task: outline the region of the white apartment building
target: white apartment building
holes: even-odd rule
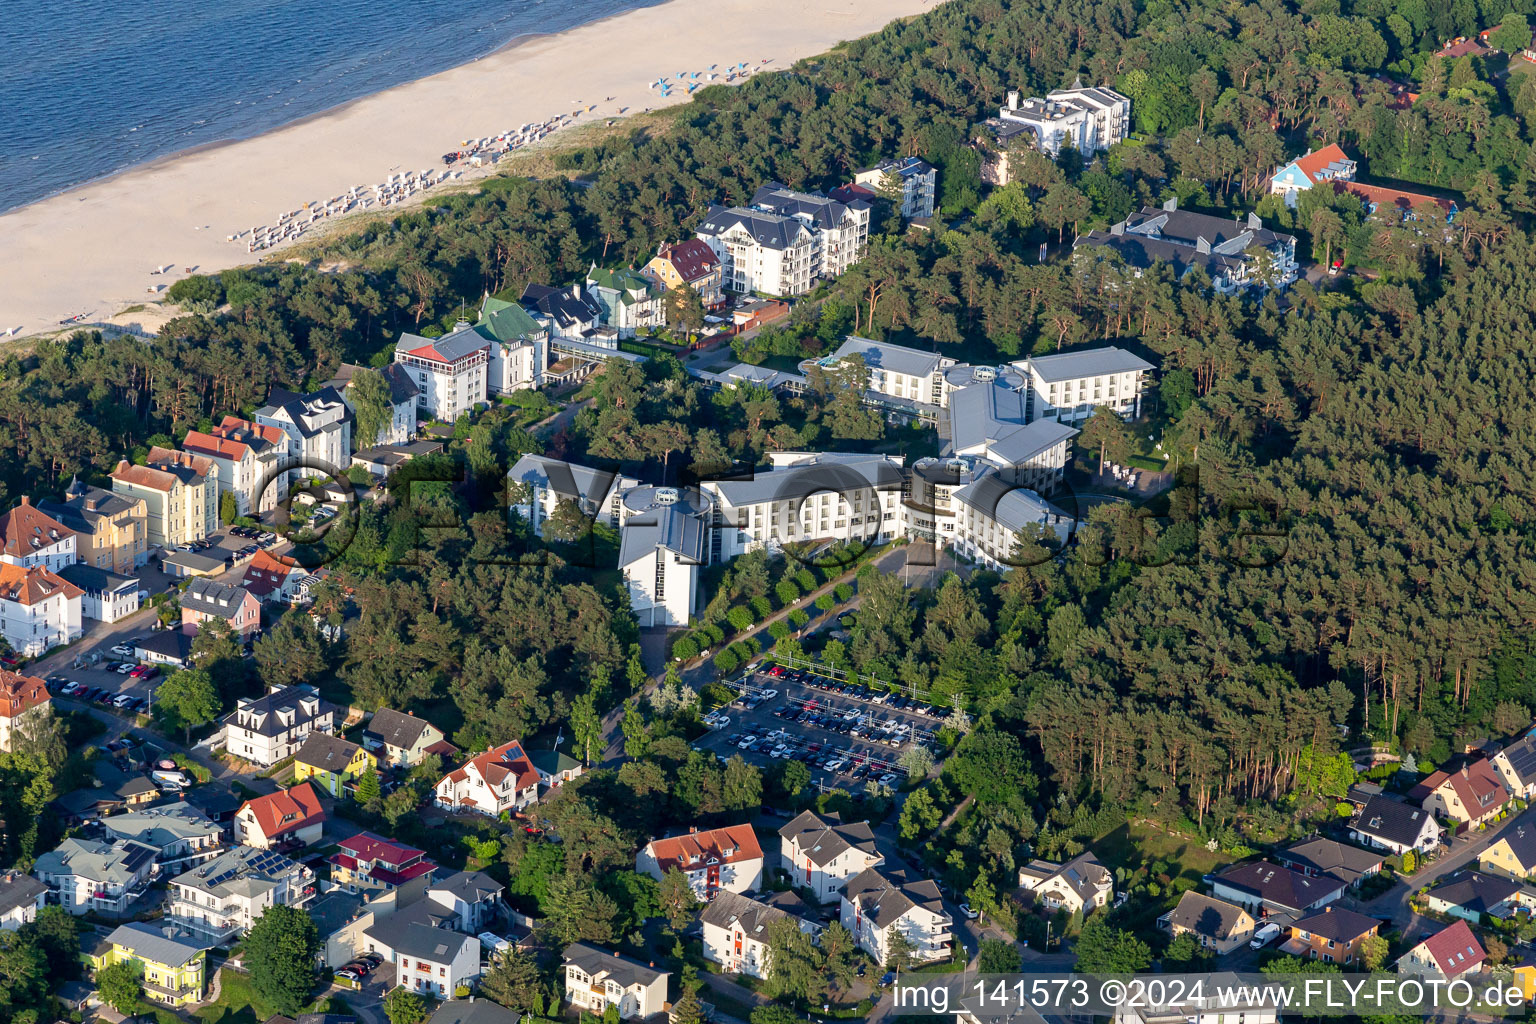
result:
[[[10,751],[12,747],[12,737],[24,721],[45,717],[51,713],[51,699],[43,679],[0,669],[0,751]]]
[[[948,456],[984,461],[994,465],[1008,482],[1048,496],[1062,483],[1069,456],[1069,442],[1079,431],[1054,419],[1030,419],[1030,393],[1023,374],[1010,367],[972,367],[963,365],[950,368],[945,379],[951,389],[947,400]]]
[[[1036,148],[1054,159],[1064,146],[1072,145],[1085,159],[1126,139],[1129,133],[1131,100],[1108,87],[1083,87],[1079,79],[1071,88],[1054,90],[1044,99],[1032,98],[1021,101],[1018,91],[1009,91],[1006,104],[1000,111],[999,120],[1021,124],[1033,134]]]
[[[434,800],[437,806],[451,810],[469,810],[495,817],[505,813],[519,811],[537,801],[539,775],[518,741],[511,741],[475,757],[442,778],[434,788]]]
[[[218,855],[223,846],[223,829],[200,811],[184,801],[157,807],[140,807],[102,818],[101,824],[108,836],[114,839],[138,842],[157,850],[157,859],[163,870],[180,870],[189,865],[202,862]]]
[[[487,390],[489,394],[503,394],[539,387],[550,364],[550,327],[531,315],[523,306],[486,295],[475,329],[492,340]]]
[[[900,214],[907,219],[932,218],[935,205],[936,169],[921,158],[911,156],[884,160],[873,167],[856,172],[855,183],[876,191],[883,185],[888,175],[895,174],[901,183]]]
[[[940,517],[937,522],[941,543],[946,542],[959,554],[994,570],[1004,571],[1013,564],[1016,539],[1022,530],[1035,525],[1053,533],[1064,542],[1075,527],[1075,520],[1028,489],[1017,486],[992,466],[978,463],[967,483],[951,492],[955,510],[953,541],[944,535],[950,524]]]
[[[182,450],[191,455],[207,459],[217,465],[217,490],[220,496],[225,492],[233,493],[238,515],[249,516],[270,511],[278,505],[281,495],[286,493],[286,480],[280,485],[276,482],[286,439],[276,427],[258,427],[233,417],[226,417],[224,423],[210,432],[190,431],[182,443]]]
[[[497,912],[505,886],[482,872],[474,871],[462,871],[429,884],[425,896],[451,918],[451,927],[468,934],[477,934],[490,926]]]
[[[794,218],[741,207],[728,208],[712,206],[697,230],[697,238],[708,246],[720,262],[724,289],[736,293],[758,293],[781,296],[795,296],[808,293],[816,274],[815,258],[816,238],[807,226]]]
[[[1013,364],[1029,377],[1032,420],[1053,419],[1061,423],[1079,424],[1087,420],[1097,406],[1106,406],[1128,420],[1140,417],[1142,393],[1153,364],[1117,346],[1064,352],[1019,360]]]
[[[811,257],[813,275],[824,279],[834,279],[859,260],[868,241],[870,209],[866,201],[858,199],[843,203],[816,192],[808,193],[795,191],[775,182],[769,182],[758,189],[750,204],[755,209],[779,216],[791,218],[805,225],[813,234]]]
[[[30,497],[23,494],[17,506],[0,517],[0,563],[26,568],[40,567],[55,573],[78,560],[76,533],[32,504]]]
[[[416,434],[419,388],[410,370],[403,363],[393,362],[377,369],[370,369],[353,364],[341,363],[337,377],[328,382],[328,386],[336,390],[355,412],[353,385],[359,371],[381,374],[389,393],[390,419],[379,430],[374,440],[360,437],[354,438],[359,448],[364,449],[382,445],[400,445],[408,443]]]
[[[147,891],[158,870],[156,849],[141,843],[118,840],[111,843],[73,838],[64,839],[56,849],[40,855],[31,873],[50,888],[60,906],[73,915],[83,915],[89,912],[120,914]]]
[[[460,986],[467,985],[481,974],[482,952],[479,940],[474,935],[455,930],[453,915],[431,899],[422,899],[383,917],[375,913],[373,921],[363,932],[367,951],[377,953],[394,967],[394,986],[439,999],[451,998]]]
[[[771,950],[768,944],[769,926],[781,921],[790,921],[811,937],[820,933],[820,926],[801,917],[796,911],[805,907],[793,893],[777,893],[761,901],[731,892],[720,892],[700,913],[702,946],[705,959],[721,965],[727,972],[744,974],[766,980],[770,970]]]
[[[451,423],[487,402],[492,341],[461,320],[453,331],[436,339],[428,339],[404,332],[395,346],[395,362],[404,365],[414,377],[418,388],[417,407],[419,418]]]
[[[54,647],[71,642],[83,634],[83,590],[43,567],[24,568],[9,563],[0,563],[0,633],[15,652],[24,657],[35,657]]]
[[[269,392],[268,404],[254,412],[257,425],[279,427],[287,437],[286,456],[290,462],[299,464],[288,473],[290,481],[326,472],[342,475],[350,465],[352,412],[336,389],[327,385],[310,394],[300,395],[275,387]]]
[[[826,362],[838,362],[856,355],[862,357],[868,373],[868,389],[877,393],[928,405],[942,407],[946,403],[949,390],[944,372],[957,364],[955,359],[930,352],[853,336],[849,336]]]
[[[616,527],[619,521],[621,495],[640,483],[615,471],[597,470],[531,453],[521,457],[508,473],[509,483],[516,489],[510,506],[531,526],[536,536],[542,537],[544,524],[562,501],[574,502],[584,515],[593,521]]]
[[[687,834],[648,842],[637,854],[635,872],[649,875],[660,882],[671,869],[680,871],[687,877],[696,897],[702,901],[713,900],[719,893],[741,893],[758,890],[763,880],[764,856],[750,823],[703,831],[691,830]]]
[[[622,268],[614,270],[600,269],[593,263],[588,272],[586,282],[587,291],[603,307],[603,320],[623,338],[633,337],[641,329],[658,329],[666,327],[665,292],[637,271]]]
[[[295,754],[312,732],[335,733],[336,708],[307,687],[274,688],[263,697],[239,699],[236,710],[224,718],[224,746],[229,753],[251,763],[266,767]]]
[[[830,903],[836,899],[848,880],[884,863],[868,821],[844,823],[834,814],[819,816],[808,809],[779,830],[781,845],[781,863],[790,873],[791,882],[796,888],[809,890],[820,903]]]
[[[648,1018],[666,1009],[668,972],[584,942],[578,942],[566,948],[563,958],[566,1000],[575,1007],[601,1017],[609,1005],[615,1006],[621,1019]]]
[[[175,924],[207,937],[218,945],[244,934],[272,906],[304,907],[311,903],[316,891],[314,871],[274,851],[235,846],[171,879],[167,915]]]
[[[707,493],[695,488],[645,487],[633,488],[622,496],[620,506],[621,543],[618,563],[638,622],[646,627],[687,625],[698,609],[698,576],[700,568],[711,563],[712,546],[718,543],[718,531],[712,531],[713,500]]]
[[[892,935],[901,932],[911,945],[914,959],[919,962],[945,959],[951,955],[952,920],[944,909],[940,892],[933,880],[912,878],[904,871],[881,871],[871,867],[847,881],[840,897],[840,920],[862,948],[881,964],[886,963]]]
[[[113,491],[129,498],[141,499],[145,502],[148,545],[165,548],[181,546],[203,539],[218,528],[219,481],[217,464],[210,459],[157,446],[150,450],[146,464],[141,466],[122,461],[111,475]]]

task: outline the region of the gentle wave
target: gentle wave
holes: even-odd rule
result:
[[[524,35],[556,32],[663,0],[577,0],[553,5],[534,0],[265,0],[214,0],[201,6],[172,0],[58,0],[24,0],[10,8],[9,54],[0,63],[0,212],[191,147],[253,136],[367,95],[477,59]]]

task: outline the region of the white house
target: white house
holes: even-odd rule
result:
[[[156,848],[137,842],[119,840],[108,843],[71,837],[63,840],[57,848],[41,855],[34,864],[32,873],[53,893],[58,903],[68,912],[78,916],[90,912],[117,914],[126,911],[132,903],[146,892],[158,870]]]
[[[1152,364],[1130,352],[1112,346],[1063,352],[1042,356],[1029,357],[1012,364],[1027,375],[1032,405],[1030,420],[1050,419],[1074,425],[1086,421],[1097,407],[1104,405],[1130,421],[1140,417],[1142,395]]]
[[[235,711],[224,718],[224,747],[230,754],[262,767],[268,767],[296,753],[311,732],[334,733],[336,724],[336,707],[307,687],[292,686],[284,688],[275,687],[263,697],[238,699]]]
[[[279,388],[270,389],[267,405],[255,411],[255,424],[280,428],[287,438],[285,454],[289,463],[298,463],[288,474],[290,481],[323,473],[344,474],[350,464],[351,433],[354,416],[336,388],[326,386],[311,394],[301,395]]]
[[[314,844],[321,839],[326,815],[317,793],[308,780],[282,790],[250,799],[236,812],[234,826],[236,841],[246,846],[264,850],[303,848]]]
[[[721,264],[723,288],[730,292],[791,296],[808,293],[815,277],[814,253],[817,239],[808,226],[793,218],[748,208],[711,206],[696,232],[697,238],[707,245]]]
[[[511,741],[470,759],[461,767],[445,775],[436,785],[434,799],[437,806],[451,810],[469,810],[495,817],[507,812],[519,811],[535,802],[538,796],[539,775],[518,741]]]
[[[561,501],[573,502],[588,519],[616,527],[619,523],[621,494],[639,485],[638,481],[624,476],[616,471],[594,469],[530,453],[522,456],[508,473],[509,483],[516,489],[511,499],[511,508],[530,524],[536,536],[543,536],[544,525]]]
[[[804,906],[793,893],[777,893],[761,901],[731,892],[721,891],[709,902],[700,915],[704,959],[721,965],[727,972],[744,974],[761,979],[768,978],[771,954],[768,942],[770,925],[780,921],[791,921],[802,931],[815,937],[821,930],[819,925],[804,918],[799,912]]]
[[[835,814],[819,816],[808,809],[779,830],[781,845],[781,865],[790,872],[791,883],[798,888],[809,890],[817,902],[826,903],[834,901],[848,880],[885,862],[876,848],[873,833],[867,821],[843,823]]]
[[[621,538],[619,564],[636,618],[643,627],[686,625],[698,610],[698,575],[700,568],[710,563],[711,541],[709,524],[714,502],[698,488],[662,488],[646,486],[632,489],[623,495],[620,504]]]
[[[1034,893],[1042,905],[1050,910],[1065,909],[1069,914],[1084,913],[1107,906],[1113,895],[1113,877],[1090,852],[1084,852],[1066,863],[1032,860],[1018,870],[1019,887]]]
[[[1329,144],[1294,160],[1277,169],[1271,178],[1271,194],[1283,196],[1287,206],[1295,207],[1298,194],[1319,184],[1337,181],[1349,182],[1355,179],[1357,164],[1336,144]]]
[[[83,562],[68,566],[58,572],[59,577],[82,591],[81,608],[83,617],[107,623],[114,622],[138,611],[140,604],[140,582],[138,578],[120,575],[109,570],[88,565]]]
[[[280,853],[237,845],[171,879],[167,916],[176,924],[207,937],[220,945],[244,934],[272,906],[286,906],[303,909],[313,901],[316,891],[314,871]]]
[[[0,669],[0,750],[11,751],[13,735],[24,721],[40,718],[50,714],[51,701],[44,679]]]
[[[482,304],[476,330],[492,339],[489,368],[488,389],[489,394],[504,394],[538,387],[549,367],[549,326],[530,315],[520,304],[494,298],[487,295]]]
[[[426,890],[426,898],[434,902],[453,918],[452,927],[468,934],[477,934],[487,928],[495,918],[504,886],[486,874],[476,871],[462,871],[431,883]]]
[[[37,567],[56,572],[78,560],[76,532],[34,506],[29,496],[23,495],[16,506],[0,517],[0,563],[27,569]]]
[[[762,885],[764,857],[754,831],[749,823],[704,831],[690,830],[687,834],[648,842],[636,856],[635,870],[659,881],[671,870],[679,870],[686,876],[696,896],[703,902],[712,899],[719,892],[742,893],[756,890]]]
[[[648,1018],[665,1010],[669,972],[656,969],[631,958],[579,941],[566,948],[563,957],[566,1000],[575,1007],[601,1017],[609,1005],[615,1006],[621,1019]]]
[[[241,426],[219,427],[210,432],[189,431],[182,444],[182,451],[213,461],[218,467],[217,487],[220,497],[226,492],[233,493],[237,515],[250,516],[276,508],[280,491],[274,483],[286,440],[270,444],[262,434],[278,434],[278,428],[271,426],[248,430]]]
[[[35,657],[54,647],[76,640],[83,632],[83,590],[42,566],[26,568],[10,563],[0,563],[0,634],[16,653],[24,657]]]
[[[860,259],[868,240],[870,209],[867,201],[856,199],[843,203],[816,192],[806,193],[792,190],[776,182],[769,182],[758,189],[751,202],[752,208],[777,216],[790,218],[806,226],[812,234],[810,257],[813,276],[829,280],[838,276]]]
[[[623,338],[633,337],[639,329],[657,329],[666,327],[665,292],[637,271],[622,268],[613,270],[598,268],[594,262],[589,269],[586,281],[587,290],[603,309],[603,320]]]
[[[908,220],[933,217],[935,201],[936,169],[918,156],[885,159],[873,167],[856,172],[855,182],[877,192],[889,175],[895,175],[901,186],[900,214]]]
[[[382,918],[375,917],[374,923],[363,931],[368,952],[377,953],[394,966],[394,986],[439,999],[451,998],[459,987],[468,984],[481,974],[481,946],[477,937],[454,929],[454,917],[433,900],[423,899]]]
[[[948,393],[944,372],[956,364],[956,359],[939,354],[850,335],[827,361],[840,361],[856,355],[862,358],[868,374],[868,389],[877,393],[934,406],[944,406]]]
[[[1126,139],[1129,133],[1131,100],[1108,87],[1083,87],[1079,79],[1071,88],[1050,91],[1045,99],[1031,98],[1021,101],[1018,91],[1010,91],[998,117],[1003,121],[1020,124],[1031,133],[1037,149],[1054,159],[1065,145],[1074,148],[1086,159]]]
[[[892,935],[899,932],[909,941],[914,959],[920,962],[945,959],[951,955],[952,920],[944,908],[938,886],[931,879],[916,879],[903,870],[881,870],[870,868],[848,880],[840,896],[840,919],[861,947],[879,963],[886,963]]]
[[[30,876],[17,871],[9,871],[0,876],[0,930],[17,930],[24,924],[34,921],[38,911],[43,905],[49,889],[44,883]]]
[[[1350,838],[1366,845],[1400,854],[1408,850],[1428,852],[1440,844],[1444,829],[1435,821],[1433,814],[1419,806],[1413,805],[1378,794],[1369,800],[1350,823]]]
[[[460,321],[452,332],[433,340],[404,332],[395,345],[394,359],[413,375],[418,389],[417,408],[419,418],[451,423],[487,401],[492,341],[477,331],[466,321]]]
[[[401,362],[392,362],[382,367],[366,371],[381,374],[388,392],[389,421],[381,426],[375,438],[354,437],[359,448],[404,444],[415,436],[418,418],[418,400],[421,390],[410,369]],[[337,377],[328,382],[328,386],[338,391],[349,407],[355,409],[353,386],[359,371],[367,369],[354,364],[342,363],[339,369]]]
[[[190,804],[183,801],[152,807],[140,807],[104,817],[100,823],[107,836],[113,839],[134,841],[155,848],[162,869],[175,871],[217,856],[223,847],[224,829]]]

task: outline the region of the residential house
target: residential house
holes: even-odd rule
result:
[[[81,591],[81,611],[83,617],[106,623],[114,622],[138,612],[140,605],[140,581],[137,577],[120,575],[109,570],[92,566],[82,562],[64,567],[58,574],[60,578]]]
[[[575,1008],[601,1017],[609,1006],[615,1007],[621,1020],[649,1018],[667,1008],[667,986],[669,973],[615,952],[610,952],[584,942],[578,942],[566,948],[563,957],[566,1000]]]
[[[428,754],[450,755],[456,750],[445,741],[444,734],[429,722],[408,712],[404,713],[387,708],[379,708],[365,727],[362,737],[362,745],[375,754],[381,765],[391,767],[410,767],[419,763]]]
[[[780,217],[788,217],[806,226],[812,234],[812,245],[809,255],[813,277],[828,280],[834,279],[859,260],[867,243],[871,213],[869,203],[859,198],[843,204],[818,192],[797,192],[777,182],[769,182],[758,189],[751,201],[751,208]]]
[[[619,338],[632,338],[639,330],[654,330],[664,328],[667,322],[663,291],[655,287],[649,279],[635,270],[622,268],[612,270],[598,268],[594,262],[589,269],[586,281],[586,290],[603,309],[602,321],[618,332]]]
[[[722,263],[711,248],[702,240],[695,238],[676,243],[661,243],[656,254],[641,271],[666,292],[685,283],[696,292],[706,310],[717,308],[724,303]]]
[[[636,856],[635,870],[660,881],[670,870],[677,869],[687,877],[691,888],[701,901],[712,899],[717,892],[743,893],[757,890],[763,882],[764,857],[752,826],[744,824],[702,831],[690,829],[687,834],[648,842]]]
[[[0,516],[0,563],[25,568],[39,567],[55,572],[77,561],[77,538],[74,531],[32,504],[30,497],[23,494],[17,506]]]
[[[134,656],[137,660],[148,664],[169,665],[180,668],[187,668],[191,662],[191,648],[194,637],[179,630],[169,629],[152,632],[148,637],[134,644]]]
[[[36,919],[37,912],[44,904],[49,887],[41,881],[19,871],[11,870],[0,875],[0,929],[13,931]]]
[[[385,892],[400,892],[402,901],[409,903],[423,897],[438,866],[422,851],[367,832],[362,832],[338,843],[339,850],[328,859],[331,869],[331,882],[351,893],[359,893],[370,897]]]
[[[443,999],[453,996],[458,988],[479,976],[481,969],[481,946],[476,936],[453,930],[454,917],[431,900],[423,900],[374,921],[363,933],[369,951],[377,953],[394,966],[394,985],[427,996]]]
[[[262,767],[269,767],[293,755],[312,732],[333,733],[336,725],[336,707],[307,687],[293,686],[273,689],[261,698],[240,698],[235,711],[224,718],[225,748],[230,754]]]
[[[183,631],[193,635],[198,631],[202,623],[213,620],[223,621],[237,638],[249,638],[260,630],[260,600],[244,588],[199,576],[191,581],[181,595],[181,619]]]
[[[1277,169],[1271,177],[1271,194],[1283,196],[1287,206],[1295,208],[1299,192],[1310,190],[1320,184],[1337,181],[1354,181],[1358,165],[1336,144],[1330,144],[1293,160]]]
[[[191,804],[179,801],[158,806],[146,806],[104,817],[100,825],[109,840],[131,841],[153,848],[162,871],[178,872],[190,865],[200,863],[218,855],[224,846],[224,830]]]
[[[83,484],[75,478],[66,490],[64,502],[45,500],[38,502],[38,509],[65,526],[75,533],[76,555],[79,562],[123,575],[132,575],[148,559],[147,508],[143,499]]]
[[[405,367],[417,384],[417,418],[453,423],[461,416],[485,404],[488,400],[489,366],[493,341],[474,329],[467,321],[460,321],[450,333],[431,339],[403,332],[395,346],[394,361]]]
[[[288,789],[250,799],[237,812],[235,820],[236,842],[262,850],[290,849],[312,845],[320,840],[326,815],[317,794],[309,782],[299,782]]]
[[[464,1000],[454,999],[439,1004],[426,1024],[520,1024],[523,1015],[485,999],[472,999]]]
[[[1349,837],[1372,847],[1400,854],[1409,850],[1427,852],[1440,845],[1443,832],[1432,814],[1420,808],[1383,795],[1370,798],[1351,822]]]
[[[1536,909],[1536,891],[1511,878],[1484,874],[1474,871],[1462,871],[1425,893],[1425,902],[1432,912],[1465,919],[1475,925],[1484,923],[1485,917],[1504,919],[1514,916],[1519,907],[1528,912]]]
[[[496,395],[536,388],[542,383],[550,362],[550,327],[533,316],[519,303],[498,299],[487,295],[483,301],[476,330],[491,339],[488,385],[488,394]]]
[[[641,627],[687,626],[698,611],[698,571],[711,562],[711,518],[714,502],[707,493],[697,488],[684,488],[644,486],[631,489],[622,496],[620,504],[621,533],[619,563],[634,614]]]
[[[879,963],[887,962],[891,937],[898,932],[904,935],[910,946],[913,958],[918,962],[941,960],[951,956],[952,921],[945,909],[937,885],[930,879],[919,879],[903,870],[869,868],[849,880],[843,888],[840,899],[840,921],[852,934],[859,945]]]
[[[1536,809],[1529,809],[1503,828],[1498,838],[1479,854],[1478,867],[1484,871],[1512,878],[1525,879],[1536,875]]]
[[[1109,1024],[1240,1024],[1278,1024],[1282,1017],[1276,1000],[1267,990],[1260,987],[1245,990],[1240,983],[1240,976],[1232,971],[1207,976],[1215,985],[1192,985],[1151,1006],[1147,1001],[1129,1000],[1117,1004],[1108,1016]],[[973,1014],[961,1024],[981,1024],[980,1018]]]
[[[98,972],[116,963],[134,963],[139,965],[145,997],[173,1007],[184,1007],[203,1001],[207,951],[212,945],[187,930],[160,922],[129,922],[117,927],[87,956],[93,971]]]
[[[146,892],[158,870],[156,849],[138,842],[119,840],[105,842],[70,837],[64,840],[53,850],[42,854],[34,864],[32,874],[47,886],[59,905],[75,916],[91,913],[118,915],[127,912],[135,901]]]
[[[496,916],[504,886],[490,876],[478,871],[463,871],[431,882],[426,891],[427,898],[451,918],[451,926],[468,934],[475,934],[486,929]]]
[[[791,884],[800,889],[808,890],[816,901],[826,904],[835,900],[848,880],[884,863],[883,855],[877,850],[872,829],[867,821],[845,823],[834,813],[819,815],[807,809],[779,830],[781,865],[789,872]]]
[[[389,411],[388,420],[379,429],[374,438],[353,437],[354,442],[361,448],[383,445],[406,444],[416,433],[420,387],[407,366],[400,362],[393,362],[376,369],[362,367],[355,364],[342,363],[335,378],[328,382],[328,386],[335,389],[354,412],[354,427],[356,405],[351,388],[358,372],[363,371],[380,374],[384,380]]]
[[[274,555],[266,550],[258,550],[251,558],[244,571],[240,587],[260,602],[267,601],[283,604],[293,602],[300,591],[300,583],[310,575],[309,571],[289,558]]]
[[[294,778],[296,782],[311,781],[335,798],[342,798],[348,786],[354,783],[357,778],[376,767],[377,760],[375,756],[359,745],[326,733],[312,732],[294,757]]]
[[[1346,887],[1344,882],[1326,875],[1314,877],[1263,860],[1235,865],[1218,875],[1211,881],[1214,896],[1239,904],[1264,916],[1279,912],[1294,917],[1318,910],[1342,895]]]
[[[13,737],[24,722],[48,716],[51,709],[51,700],[44,681],[40,678],[0,669],[0,751],[12,751]]]
[[[223,945],[248,931],[269,908],[282,905],[304,910],[313,899],[316,891],[314,871],[276,851],[237,845],[171,879],[166,919],[209,938],[215,944]]]
[[[1085,852],[1064,863],[1034,859],[1020,868],[1018,874],[1020,887],[1035,894],[1041,905],[1050,910],[1066,910],[1068,914],[1085,914],[1108,905],[1114,893],[1113,877],[1091,852]]]
[[[541,783],[548,788],[553,788],[575,779],[584,773],[584,766],[576,759],[557,750],[536,750],[528,753],[529,759],[539,773]]]
[[[1414,945],[1397,963],[1398,973],[1425,974],[1449,980],[1480,970],[1487,956],[1466,922],[1458,920]]]
[[[1319,837],[1315,837],[1297,843],[1275,854],[1276,863],[1309,876],[1329,876],[1340,880],[1352,887],[1358,886],[1363,880],[1379,873],[1384,865],[1384,857],[1378,852]]]
[[[1179,279],[1197,269],[1204,273],[1218,293],[1231,294],[1250,289],[1284,289],[1298,277],[1294,236],[1266,229],[1257,214],[1231,219],[1177,209],[1177,199],[1167,200],[1162,207],[1145,207],[1105,231],[1093,231],[1078,237],[1073,246],[1080,262],[1111,251],[1137,275],[1158,261],[1167,263]]]
[[[780,296],[796,296],[809,292],[816,275],[814,255],[817,237],[808,226],[796,219],[746,207],[711,206],[697,229],[697,239],[708,247],[721,265],[723,289],[739,294],[756,293]]]
[[[1029,420],[1035,421],[1047,418],[1070,424],[1080,424],[1086,421],[1097,407],[1105,406],[1129,421],[1140,418],[1142,397],[1153,364],[1125,350],[1110,346],[1101,348],[1076,350],[1023,359],[1012,364],[1028,375],[1030,398]]]
[[[802,931],[813,936],[819,933],[820,926],[802,915],[808,908],[792,893],[777,893],[761,901],[731,891],[720,891],[700,913],[701,935],[704,959],[721,965],[728,973],[739,973],[766,980],[769,974],[771,954],[768,932],[770,926],[780,921],[791,922]]]
[[[255,424],[279,428],[287,438],[282,466],[286,469],[289,482],[307,477],[344,474],[349,464],[354,416],[336,388],[325,386],[314,392],[302,395],[276,387],[270,389],[267,405],[255,410]]]
[[[1514,796],[1529,802],[1536,797],[1536,729],[1532,729],[1497,752],[1491,760],[1505,788]]]
[[[143,503],[147,544],[152,547],[170,548],[184,546],[205,538],[219,527],[217,465],[209,459],[156,447],[151,450],[147,465],[134,465],[122,460],[111,475],[113,491],[130,501]]]
[[[899,209],[901,216],[909,220],[933,217],[935,201],[936,169],[918,156],[885,159],[873,167],[856,172],[854,181],[878,193],[890,181],[894,181],[900,192]]]
[[[1281,952],[1327,963],[1349,965],[1362,961],[1361,945],[1367,939],[1377,935],[1382,924],[1381,920],[1340,907],[1328,906],[1320,913],[1310,915],[1289,926],[1289,937]]]
[[[183,452],[210,460],[218,466],[217,482],[220,501],[224,493],[232,494],[237,516],[253,516],[272,511],[286,493],[286,486],[280,486],[281,465],[287,437],[275,426],[260,427],[233,417],[226,417],[222,425],[210,432],[190,431],[182,443]]]
[[[1185,891],[1176,906],[1158,919],[1158,924],[1175,937],[1186,934],[1192,935],[1201,948],[1216,955],[1224,956],[1241,948],[1250,941],[1257,927],[1255,919],[1248,911],[1234,904],[1192,891]]]
[[[615,527],[619,524],[621,494],[638,485],[639,481],[624,476],[616,471],[599,470],[530,453],[521,456],[508,473],[510,507],[529,524],[536,536],[543,537],[544,526],[562,502],[569,502],[588,520]]]
[[[143,774],[126,772],[105,758],[98,758],[91,766],[93,785],[61,795],[55,802],[70,823],[82,823],[100,816],[151,803],[162,795],[156,784]]]
[[[507,812],[520,811],[537,801],[539,776],[518,741],[511,741],[475,757],[442,778],[435,787],[435,803],[440,807],[452,810],[469,810],[495,817]]]
[[[419,440],[401,444],[379,445],[353,453],[352,465],[362,468],[375,478],[384,479],[401,466],[417,457],[441,453],[444,449],[443,444],[435,441]]]
[[[1477,759],[1452,772],[1438,771],[1420,782],[1408,795],[1409,801],[1417,801],[1424,809],[1441,818],[1461,825],[1478,826],[1494,819],[1501,814],[1510,796],[1492,762],[1486,759]]]
[[[14,652],[23,657],[37,657],[53,647],[72,642],[83,634],[83,590],[42,566],[27,568],[0,562],[0,634]]]
[[[1073,148],[1087,161],[1093,155],[1125,140],[1130,132],[1131,99],[1106,86],[1085,88],[1078,79],[1070,88],[1053,90],[1043,99],[1032,97],[1021,101],[1019,91],[1010,91],[998,117],[1000,121],[1017,125],[1028,134],[1037,150],[1055,159],[1063,148]]]

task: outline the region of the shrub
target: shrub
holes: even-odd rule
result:
[[[781,619],[773,622],[768,626],[768,633],[776,640],[781,640],[788,636],[791,632],[791,627],[787,622]]]
[[[823,612],[831,610],[834,606],[835,602],[831,595],[823,594],[815,600],[815,607]]]
[[[717,623],[711,623],[701,628],[701,632],[708,637],[708,642],[703,646],[714,646],[722,643],[725,637],[725,630]]]
[[[781,605],[791,605],[800,597],[801,591],[794,581],[786,578],[778,583],[775,588],[776,595]]]
[[[809,592],[815,589],[817,585],[817,580],[809,568],[802,568],[795,574],[794,578],[803,592]]]
[[[684,635],[677,639],[672,646],[672,656],[678,659],[689,660],[697,656],[699,652],[699,647],[692,635]]]
[[[750,605],[758,620],[765,618],[771,614],[773,610],[771,603],[765,596],[756,596],[751,599]]]
[[[802,609],[795,609],[788,615],[788,620],[792,627],[797,630],[802,628],[809,623],[809,614]]]
[[[740,664],[740,659],[732,649],[728,648],[721,651],[714,656],[713,663],[717,670],[723,674],[728,674],[734,671]]]
[[[849,584],[844,583],[835,587],[834,592],[835,599],[839,602],[845,603],[851,599],[853,595],[853,589]]]

